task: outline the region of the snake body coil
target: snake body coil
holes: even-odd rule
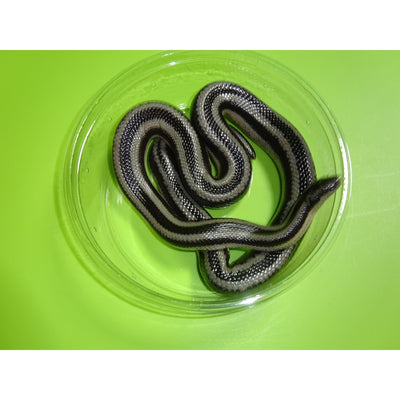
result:
[[[308,147],[299,132],[285,119],[244,88],[229,82],[215,82],[202,89],[195,99],[190,122],[181,112],[166,104],[153,102],[142,104],[129,111],[119,125],[114,138],[113,157],[115,172],[121,187],[131,202],[162,237],[178,247],[199,250],[200,269],[204,278],[216,288],[225,291],[244,291],[265,281],[285,264],[309,226],[318,208],[341,185],[338,177],[317,180],[314,165]],[[203,207],[220,207],[234,202],[246,191],[251,179],[251,158],[255,158],[255,152],[240,131],[244,133],[270,155],[279,169],[283,188],[281,207],[270,226],[263,226],[236,219],[213,219]],[[252,251],[233,265],[229,265],[229,248],[243,248]],[[158,191],[153,185],[146,170],[146,162],[149,151],[150,168],[158,185]],[[216,174],[211,170],[214,163]]]

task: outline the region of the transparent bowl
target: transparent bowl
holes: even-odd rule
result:
[[[314,91],[295,74],[271,59],[252,52],[214,51],[183,51],[156,55],[131,67],[106,84],[92,100],[77,123],[66,152],[61,199],[64,203],[62,207],[69,222],[69,234],[78,253],[86,253],[84,261],[87,268],[103,285],[128,302],[154,312],[178,316],[211,316],[253,306],[284,290],[311,270],[333,237],[343,213],[350,186],[350,167],[348,153],[338,128],[328,109]],[[175,248],[159,238],[124,195],[117,182],[112,163],[112,144],[115,131],[122,117],[137,104],[149,101],[163,101],[174,105],[189,117],[192,101],[199,90],[207,84],[219,80],[232,81],[248,89],[297,127],[307,142],[314,160],[318,177],[342,176],[342,186],[320,209],[306,234],[288,264],[262,285],[242,293],[218,293],[208,288],[202,281],[198,270],[196,253]],[[280,186],[278,173],[270,157],[255,146],[257,157],[253,164],[253,178],[250,189],[240,201],[229,207],[210,211],[214,217],[235,217],[266,225],[273,215],[280,200]],[[242,252],[233,249],[231,259],[238,258]]]

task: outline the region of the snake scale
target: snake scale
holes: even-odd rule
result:
[[[314,164],[308,146],[296,128],[262,101],[243,87],[231,82],[214,82],[203,88],[194,99],[190,120],[174,107],[160,102],[150,102],[139,105],[127,113],[120,123],[115,133],[113,145],[113,159],[116,176],[123,191],[136,208],[160,236],[175,246],[198,251],[199,268],[204,279],[216,290],[231,292],[241,292],[263,283],[286,263],[307,230],[317,210],[340,185],[340,178],[333,177],[317,180]],[[240,198],[249,186],[252,177],[251,160],[255,158],[255,151],[241,132],[263,149],[273,160],[278,168],[282,184],[281,207],[268,227],[232,218],[212,218],[204,207],[220,207],[228,205]],[[235,263],[229,264],[229,248],[240,248],[250,250]],[[156,185],[152,183],[146,168],[147,159]]]

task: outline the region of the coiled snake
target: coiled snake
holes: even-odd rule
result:
[[[317,180],[313,161],[307,145],[295,127],[251,93],[239,85],[228,82],[216,82],[208,85],[199,92],[194,102],[190,120],[172,106],[157,102],[144,103],[130,110],[121,121],[114,136],[113,157],[115,172],[120,185],[128,198],[159,235],[179,248],[198,250],[201,275],[216,289],[233,292],[247,290],[265,281],[286,263],[309,226],[318,208],[340,186],[340,178],[334,177]],[[282,184],[282,199],[280,209],[268,227],[236,219],[212,218],[203,207],[220,207],[234,202],[246,191],[252,177],[251,159],[255,157],[254,150],[240,131],[244,133],[264,150],[273,159],[279,170]],[[240,248],[252,250],[233,265],[229,265],[229,248]],[[146,169],[147,157],[158,188],[153,185]]]

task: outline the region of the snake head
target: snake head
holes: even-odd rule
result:
[[[308,203],[311,208],[318,207],[323,204],[326,199],[338,189],[341,184],[341,178],[337,177],[328,178],[320,179],[307,190],[306,198]]]

